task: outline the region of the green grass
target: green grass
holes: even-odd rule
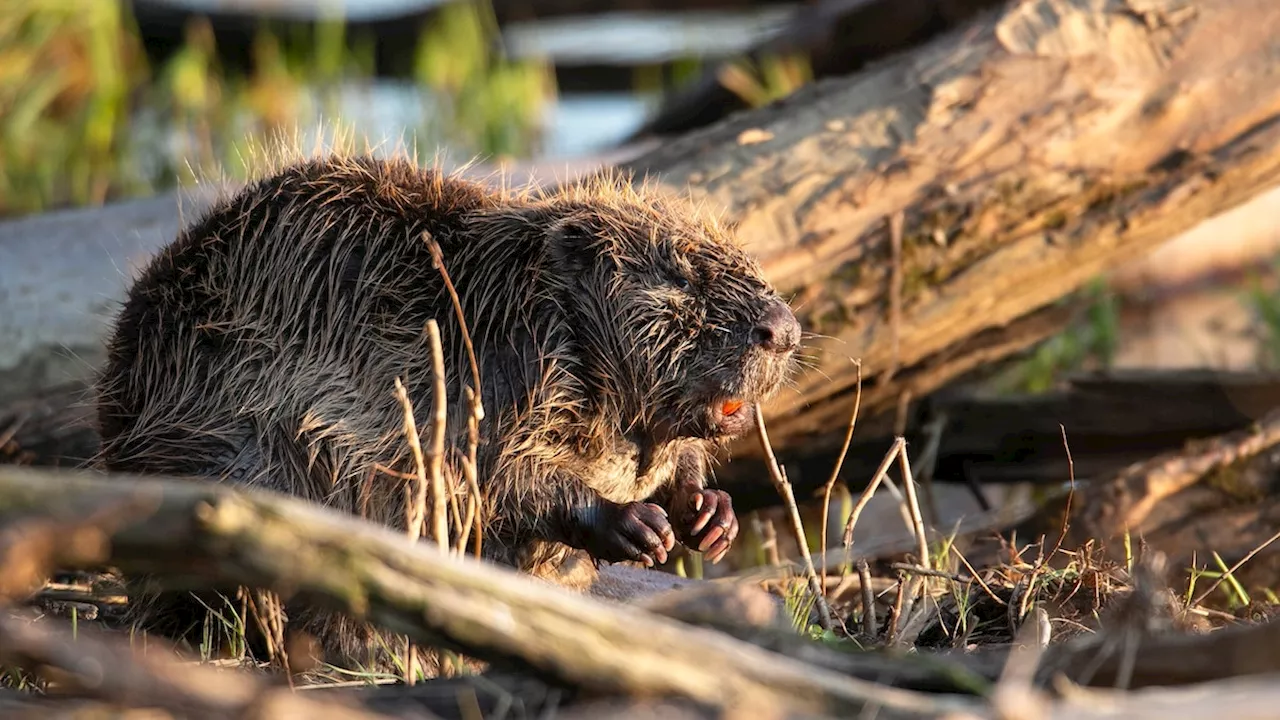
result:
[[[1276,258],[1272,266],[1272,276],[1269,280],[1256,274],[1251,278],[1245,291],[1242,301],[1254,316],[1254,327],[1258,343],[1258,352],[1257,363],[1260,369],[1273,370],[1280,368],[1280,291],[1274,282],[1275,274],[1280,271],[1280,258]]]
[[[1085,306],[1081,316],[1063,332],[1039,345],[1028,358],[1012,367],[995,380],[994,387],[1006,392],[1039,393],[1051,390],[1064,375],[1088,369],[1106,369],[1112,366],[1119,341],[1119,306],[1117,298],[1102,278],[1096,278],[1077,294],[1077,298],[1083,298]]]
[[[6,2],[0,10],[0,218],[151,193],[215,174],[237,180],[247,173],[246,148],[265,145],[273,137],[338,119],[341,89],[371,86],[374,44],[370,38],[349,38],[342,17],[329,16],[310,33],[282,33],[263,25],[251,45],[251,70],[241,74],[219,66],[211,27],[199,20],[186,27],[184,46],[160,67],[149,67],[136,28],[122,4],[95,0],[36,0],[25,4]],[[399,141],[429,160],[442,145],[463,159],[475,156],[526,156],[538,150],[544,108],[557,92],[545,62],[511,62],[502,55],[492,14],[481,4],[448,5],[422,33],[415,56],[412,89],[423,97],[425,122],[408,125]],[[366,128],[352,126],[355,135],[364,135]]]

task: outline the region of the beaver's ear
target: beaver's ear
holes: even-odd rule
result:
[[[548,230],[548,254],[552,262],[570,273],[579,274],[586,271],[594,262],[598,253],[598,239],[595,228],[581,218],[570,217],[553,221]]]

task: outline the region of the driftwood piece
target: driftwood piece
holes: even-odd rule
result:
[[[490,663],[518,667],[554,682],[595,692],[678,697],[719,707],[766,707],[805,712],[858,713],[870,703],[895,717],[918,717],[971,707],[972,703],[889,688],[803,663],[711,631],[620,605],[603,603],[484,562],[441,554],[388,529],[308,503],[267,493],[234,492],[220,485],[119,476],[109,481],[90,473],[0,467],[0,504],[8,518],[56,511],[67,517],[126,502],[133,508],[147,502],[154,510],[111,531],[107,562],[125,573],[159,574],[176,587],[262,587],[366,619],[424,644],[451,649]]]
[[[1271,588],[1280,564],[1280,549],[1273,545],[1280,522],[1280,425],[1280,410],[1273,409],[1226,432],[1190,439],[1180,448],[1171,449],[1114,471],[1110,476],[1097,477],[1067,497],[1059,497],[1018,529],[1020,537],[1046,535],[1054,539],[1066,530],[1063,542],[1070,547],[1094,540],[1105,553],[1116,559],[1124,555],[1123,535],[1127,532],[1135,540],[1162,551],[1178,569],[1211,564],[1215,552],[1228,564],[1248,558],[1248,568],[1232,573],[1241,584],[1252,589],[1251,575],[1259,577],[1258,587]],[[1245,417],[1273,403],[1270,393],[1258,388],[1256,394],[1238,398]],[[1150,412],[1152,418],[1163,409],[1155,405]],[[1212,415],[1212,405],[1205,405],[1205,416]]]
[[[1108,482],[1094,484],[1072,513],[1071,521],[1072,533],[1105,541],[1125,532],[1139,532],[1160,504],[1210,475],[1271,449],[1280,444],[1280,409],[1276,409],[1249,428],[1200,442],[1181,452],[1166,453],[1128,468]]]

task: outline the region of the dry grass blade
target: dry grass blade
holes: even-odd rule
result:
[[[827,542],[831,495],[838,478],[852,441],[860,408],[862,395],[862,373],[861,360],[855,360],[857,376],[855,395],[855,401],[841,449],[828,480],[823,489],[822,512],[822,531],[820,539],[820,557],[825,558],[827,554]],[[826,563],[821,569],[821,583],[826,587]]]
[[[404,435],[414,458],[416,475],[412,476],[414,483],[406,487],[406,515],[408,536],[411,542],[416,542],[421,535],[426,519],[428,484],[424,459],[411,401],[400,378],[395,378],[395,393],[403,409]]]
[[[458,549],[460,553],[465,553],[468,540],[474,531],[474,544],[473,553],[475,557],[481,557],[483,522],[483,498],[478,485],[477,454],[479,433],[477,429],[483,413],[478,397],[469,386],[465,390],[471,412],[468,417],[468,445],[467,454],[462,463],[464,479],[468,488],[467,513],[460,531]]]
[[[778,464],[768,439],[765,422],[759,404],[755,408],[756,423],[762,448],[765,454],[771,477],[786,506],[794,535],[804,561],[806,574],[819,614],[822,627],[827,630],[833,629],[832,613],[826,598],[823,582],[819,578],[814,565],[804,530],[803,524],[790,484],[787,480],[784,472]]]

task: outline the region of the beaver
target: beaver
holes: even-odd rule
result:
[[[483,513],[483,557],[535,574],[577,552],[603,562],[664,563],[677,541],[718,563],[739,533],[730,496],[707,483],[716,449],[754,426],[754,406],[779,390],[792,371],[802,331],[793,313],[722,221],[679,198],[609,171],[556,189],[496,189],[401,158],[332,155],[297,161],[216,202],[153,259],[129,288],[107,344],[107,360],[97,380],[97,418],[103,445],[94,463],[105,470],[161,474],[237,483],[294,495],[404,530],[403,487],[379,472],[413,473],[394,381],[401,378],[420,419],[433,398],[432,359],[423,326],[436,319],[446,368],[447,448],[443,471],[453,487],[460,486],[475,357],[483,412],[476,458]],[[313,630],[325,655],[365,663],[371,629],[303,609],[290,617]],[[447,276],[434,264],[430,243],[437,245]],[[161,604],[151,604],[152,627],[159,627]]]

